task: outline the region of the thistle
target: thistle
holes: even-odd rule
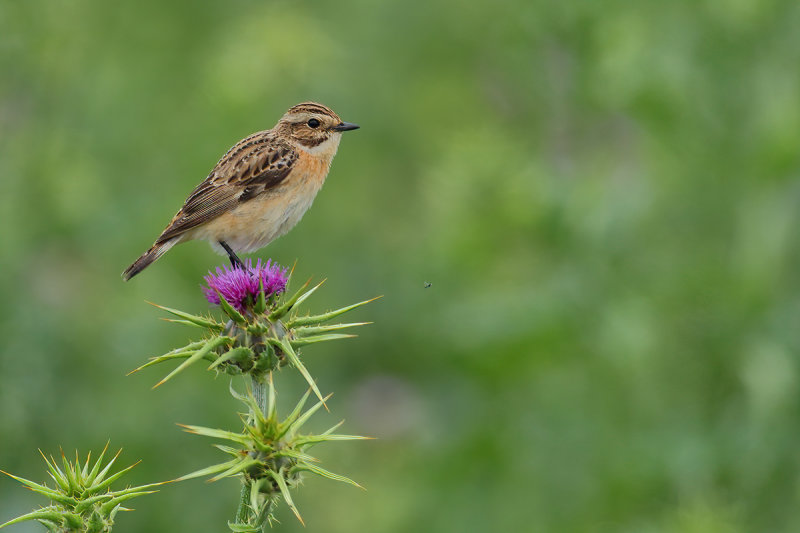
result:
[[[247,406],[247,413],[240,415],[245,427],[239,432],[196,426],[182,426],[189,432],[228,441],[232,445],[216,444],[218,448],[230,456],[229,460],[196,471],[177,479],[182,480],[212,475],[211,481],[233,476],[241,478],[242,487],[236,519],[228,525],[233,532],[263,532],[271,525],[273,505],[282,498],[302,523],[301,518],[289,492],[300,483],[303,471],[359,486],[350,479],[323,469],[306,451],[315,444],[327,441],[356,440],[366,438],[333,433],[340,424],[319,435],[299,434],[301,427],[331,396],[324,397],[300,358],[300,348],[309,344],[352,337],[337,331],[367,324],[366,322],[324,325],[329,321],[372,300],[364,301],[321,314],[300,316],[295,309],[310,297],[322,284],[309,288],[310,280],[288,298],[285,291],[289,281],[285,270],[269,261],[253,263],[249,260],[242,267],[222,267],[208,273],[202,290],[209,302],[218,306],[224,315],[222,321],[210,316],[200,316],[161,306],[156,306],[176,317],[167,320],[200,328],[205,334],[203,339],[151,359],[133,372],[174,359],[183,359],[180,364],[154,386],[160,386],[190,366],[202,360],[208,362],[208,369],[220,374],[250,376],[247,394],[240,394],[231,388],[231,394]],[[289,415],[283,420],[278,419],[273,372],[287,364],[296,368],[309,384],[309,389]],[[319,401],[307,410],[303,410],[312,390]]]
[[[310,280],[291,296],[285,297],[285,289],[289,281],[285,270],[269,261],[263,265],[259,259],[255,266],[248,259],[244,269],[231,267],[216,268],[216,273],[209,272],[205,279],[207,286],[202,289],[209,302],[220,307],[227,319],[224,323],[210,316],[200,316],[153,304],[176,317],[168,321],[197,327],[206,331],[205,338],[151,359],[131,373],[174,359],[183,359],[182,363],[154,386],[158,387],[190,366],[203,360],[210,363],[206,369],[231,375],[249,375],[255,380],[263,383],[267,374],[288,364],[296,368],[303,376],[319,400],[323,398],[317,385],[299,357],[299,348],[310,344],[354,337],[353,335],[334,332],[344,329],[369,324],[365,322],[322,325],[328,321],[372,301],[368,300],[322,314],[301,316],[296,313],[296,308],[312,295],[324,281],[309,289]]]
[[[50,477],[56,483],[53,488],[4,472],[30,489],[48,498],[52,504],[6,522],[0,528],[25,521],[36,520],[43,524],[50,531],[64,533],[71,532],[102,533],[111,531],[117,512],[121,510],[131,510],[121,506],[124,501],[157,491],[146,490],[164,483],[156,483],[114,491],[108,487],[134,467],[136,463],[113,474],[109,475],[110,470],[121,450],[103,467],[102,462],[108,447],[108,443],[90,469],[90,452],[82,468],[76,451],[75,462],[71,462],[62,454],[63,471],[53,457],[48,458],[40,451],[48,467]]]
[[[337,424],[320,435],[303,435],[298,431],[323,404],[322,400],[303,412],[311,390],[306,392],[290,414],[283,420],[278,419],[275,389],[271,375],[267,380],[268,389],[265,413],[249,389],[246,395],[241,395],[231,388],[231,394],[248,406],[248,413],[240,414],[245,428],[239,433],[204,427],[185,425],[184,429],[191,433],[228,441],[234,446],[216,444],[217,448],[229,455],[231,459],[180,477],[177,481],[212,475],[211,481],[233,476],[241,476],[243,480],[242,502],[235,523],[228,523],[232,531],[259,531],[271,522],[274,503],[282,497],[298,519],[303,522],[300,514],[291,497],[290,490],[300,484],[303,472],[310,472],[317,475],[363,488],[353,480],[331,472],[317,465],[318,460],[308,454],[307,449],[316,444],[328,441],[360,440],[368,437],[332,433],[343,423]]]

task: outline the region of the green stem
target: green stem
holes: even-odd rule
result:
[[[261,379],[251,376],[251,382],[254,399],[255,399],[262,412],[266,415],[268,413],[267,404],[267,387],[266,382]]]
[[[275,504],[275,497],[270,497],[266,504],[266,512],[265,516],[269,517],[272,512],[273,508]],[[267,518],[262,525],[262,533],[267,533],[271,526],[269,518]]]
[[[241,524],[248,522],[250,491],[250,483],[243,478],[243,483],[241,492],[239,505],[236,516],[236,522]]]
[[[250,523],[250,493],[251,489],[250,482],[242,476],[242,487],[239,504],[236,515],[236,523]],[[251,375],[251,384],[254,398],[259,406],[263,413],[267,413],[267,387],[265,382]],[[250,416],[253,417],[254,413],[250,412]],[[273,505],[271,500],[268,505]]]

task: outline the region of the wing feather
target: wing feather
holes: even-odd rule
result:
[[[241,203],[263,194],[276,187],[285,180],[297,159],[298,155],[290,146],[277,140],[270,131],[255,134],[241,141],[227,152],[204,181],[193,190],[180,210],[155,243],[161,243],[176,237],[233,209]]]

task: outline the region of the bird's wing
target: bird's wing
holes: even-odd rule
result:
[[[297,152],[288,145],[279,141],[269,132],[260,132],[240,141],[225,154],[205,180],[194,189],[180,210],[155,243],[161,243],[178,236],[219,216],[233,209],[239,204],[275,188],[286,178],[298,157]]]

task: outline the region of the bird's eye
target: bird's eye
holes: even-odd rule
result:
[[[314,118],[312,118],[308,120],[307,125],[311,128],[315,128],[319,127],[320,123],[320,121]]]

